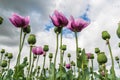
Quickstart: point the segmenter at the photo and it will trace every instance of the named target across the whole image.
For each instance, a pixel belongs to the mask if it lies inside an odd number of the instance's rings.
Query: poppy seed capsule
[[[40,69],[40,66],[36,67],[39,69]]]
[[[119,21],[118,26],[116,33],[119,39],[120,37],[120,23]]]
[[[81,48],[78,48],[78,53],[81,53]]]
[[[101,66],[101,64],[105,64],[107,62],[107,58],[104,52],[102,52],[98,54],[97,59],[98,62]]]
[[[8,57],[7,55],[8,59],[12,59],[13,58],[13,54],[12,53],[8,53]]]
[[[49,46],[48,45],[44,45],[43,51],[44,50],[45,52],[49,51]]]
[[[102,38],[105,40],[110,39],[110,35],[107,31],[103,31],[102,34]]]
[[[61,48],[61,50],[65,51],[66,49],[66,45],[62,45]]]
[[[3,19],[0,15],[0,24],[2,24],[3,23]]]
[[[53,53],[49,53],[49,58],[53,58]]]
[[[119,57],[117,55],[115,58],[116,61],[119,61]]]
[[[29,24],[28,27],[24,28],[23,27],[23,32],[27,34],[31,32],[31,29]]]
[[[30,34],[28,38],[28,44],[33,45],[36,43],[36,36],[34,34]]]
[[[56,27],[55,26],[54,31],[56,34],[60,34],[62,29],[62,27]]]
[[[90,59],[94,59],[94,54],[91,54],[90,57]]]
[[[71,56],[71,54],[69,52],[67,56],[68,56],[69,59]]]
[[[5,57],[9,56],[8,55],[8,53],[5,53]]]
[[[100,52],[99,48],[95,48],[95,53],[99,53]]]
[[[1,67],[6,67],[7,65],[7,60],[2,60],[1,65]]]
[[[2,54],[5,53],[5,49],[2,49],[1,52]]]

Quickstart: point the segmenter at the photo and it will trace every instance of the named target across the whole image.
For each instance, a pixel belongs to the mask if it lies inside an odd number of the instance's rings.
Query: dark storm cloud
[[[50,13],[52,8],[54,7],[54,2],[53,2],[50,0],[45,0],[47,1],[41,0],[0,0],[0,12],[1,10],[0,17],[1,15],[4,19],[4,23],[1,25],[0,26],[0,44],[7,45],[11,46],[18,45],[19,38],[19,34],[20,30],[15,28],[14,25],[12,25],[8,18],[15,12],[23,16],[30,16],[30,24],[32,29],[32,33],[37,33],[39,31],[44,30],[44,25],[47,23],[49,16]]]

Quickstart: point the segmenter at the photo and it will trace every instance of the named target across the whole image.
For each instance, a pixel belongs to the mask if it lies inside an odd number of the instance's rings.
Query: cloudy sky
[[[80,18],[80,17],[88,21],[90,21],[90,25],[81,32],[79,34],[79,47],[87,49],[86,50],[86,52],[94,53],[94,49],[95,47],[99,47],[101,51],[105,51],[108,58],[107,66],[108,70],[111,66],[111,62],[109,52],[104,40],[103,41],[101,37],[101,33],[103,30],[107,30],[111,35],[111,39],[110,40],[112,48],[113,54],[115,56],[119,56],[120,58],[120,53],[119,55],[120,49],[118,48],[118,44],[119,40],[116,35],[116,30],[118,26],[118,22],[120,21],[120,0],[72,0],[0,0],[0,17],[1,15],[4,19],[5,20],[3,24],[1,25],[0,26],[0,49],[4,48],[8,52],[12,52],[14,55],[14,59],[12,60],[12,64],[15,64],[15,62],[18,52],[19,39],[19,35],[20,29],[16,29],[10,22],[8,19],[12,14],[13,13],[17,13],[23,16],[30,16],[30,23],[32,30],[31,34],[32,33],[35,34],[37,37],[37,46],[42,46],[46,44],[48,44],[50,48],[50,52],[54,53],[55,51],[55,46],[56,42],[55,33],[53,32],[53,28],[54,28],[49,17],[49,15],[52,15],[55,9],[61,12],[69,19],[70,15],[72,15],[76,18]],[[75,60],[75,42],[73,33],[70,31],[65,29],[64,31],[65,35],[64,33],[63,43],[67,45],[67,50],[65,56],[65,61],[68,62],[67,56],[66,58],[67,53],[71,53],[72,56],[72,60]],[[22,54],[23,58],[25,56],[28,56],[29,52],[29,46],[26,40],[25,45]],[[115,67],[117,72],[119,72],[120,70],[119,71],[116,61],[115,63]],[[40,66],[42,63],[43,59],[41,56],[40,61]],[[97,69],[96,65],[95,67],[95,69]],[[48,60],[45,62],[48,63]],[[58,58],[59,60],[59,56],[58,54]],[[96,59],[94,62],[96,63]],[[120,76],[119,74],[116,75],[118,75]]]

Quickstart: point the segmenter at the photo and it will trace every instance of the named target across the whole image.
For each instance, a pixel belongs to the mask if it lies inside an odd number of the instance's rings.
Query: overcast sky
[[[17,13],[23,16],[30,16],[30,23],[32,30],[31,34],[32,33],[34,33],[37,37],[37,46],[42,46],[46,44],[48,44],[50,48],[50,52],[54,53],[55,51],[55,43],[56,41],[55,34],[53,31],[53,25],[50,20],[49,15],[52,15],[55,9],[61,12],[69,19],[70,15],[72,15],[76,18],[80,18],[80,17],[88,21],[90,21],[90,25],[81,32],[79,34],[79,47],[87,49],[86,50],[86,52],[94,53],[94,49],[95,47],[99,47],[101,51],[104,51],[109,59],[107,63],[107,68],[110,68],[111,66],[111,62],[110,57],[107,46],[104,40],[103,41],[101,37],[101,33],[103,30],[107,30],[111,35],[111,39],[110,40],[112,48],[113,54],[115,56],[119,56],[120,58],[120,50],[118,47],[118,42],[120,41],[117,37],[116,34],[116,30],[118,26],[119,25],[117,25],[120,20],[120,0],[72,0],[0,0],[0,17],[1,15],[4,19],[5,20],[3,24],[1,25],[0,26],[0,49],[4,48],[8,52],[12,52],[14,55],[14,59],[12,60],[12,64],[15,64],[15,62],[18,52],[19,39],[19,35],[20,29],[15,28],[10,22],[8,19],[12,14],[13,13]],[[73,34],[71,31],[65,29],[64,31],[65,35],[64,33],[63,43],[67,45],[67,50],[65,56],[65,61],[68,62],[67,60],[68,60],[66,56],[67,53],[71,53],[73,57],[72,56],[72,60],[75,60],[75,42]],[[29,46],[27,43],[27,41],[25,41],[25,45],[22,54],[22,56],[28,56],[29,52]],[[115,63],[115,67],[117,72],[119,72],[120,70],[119,71],[116,61]],[[43,59],[41,56],[40,61],[40,66],[42,63]],[[96,65],[96,61],[95,59],[95,63]],[[95,65],[95,69],[97,68]],[[58,58],[59,60],[59,55]],[[119,74],[116,75],[118,75],[120,76]]]

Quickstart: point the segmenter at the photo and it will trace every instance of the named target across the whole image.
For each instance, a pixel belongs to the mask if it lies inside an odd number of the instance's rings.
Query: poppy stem
[[[55,74],[56,65],[56,61],[58,50],[58,45],[59,45],[58,41],[58,37],[59,33],[57,33],[56,36],[56,49],[54,61],[54,69],[53,73],[54,71],[53,75],[54,73],[53,77],[54,79],[52,80],[55,80],[56,75]]]

